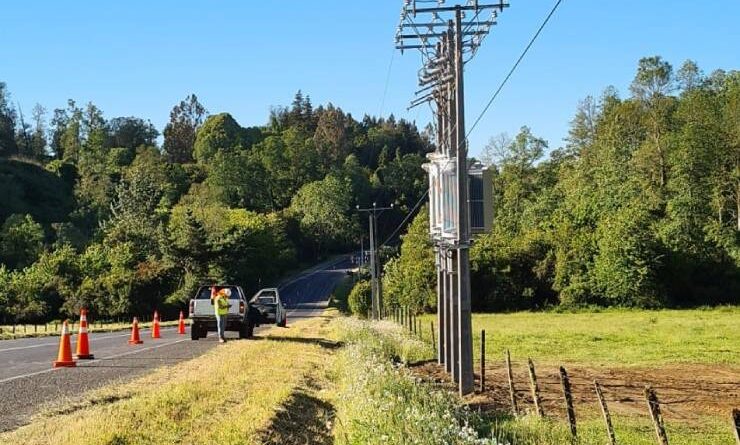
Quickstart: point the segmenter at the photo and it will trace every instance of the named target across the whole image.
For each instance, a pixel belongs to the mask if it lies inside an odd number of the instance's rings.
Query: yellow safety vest
[[[219,315],[227,315],[229,311],[230,304],[227,297],[224,295],[217,295],[215,299],[214,298],[214,303],[215,313]]]

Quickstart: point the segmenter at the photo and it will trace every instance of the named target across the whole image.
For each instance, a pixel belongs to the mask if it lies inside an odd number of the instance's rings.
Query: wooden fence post
[[[669,445],[668,438],[665,429],[660,409],[660,404],[656,393],[654,389],[648,385],[645,388],[645,394],[651,418],[654,425],[659,445]]]
[[[514,384],[513,375],[510,356],[510,352],[507,348],[506,355],[506,364],[510,395],[513,415],[516,417],[518,416],[518,411]]]
[[[561,384],[566,404],[566,411],[572,436],[574,443],[577,439],[577,427],[570,381],[566,370],[562,365],[559,369]]]
[[[536,412],[539,417],[544,417],[544,412],[541,403],[539,387],[537,383],[535,368],[534,364],[531,358],[528,358],[529,376],[530,378],[531,390]]]
[[[740,409],[733,409],[732,414],[733,421],[734,427],[735,438],[738,445],[740,445]]]
[[[435,339],[434,321],[430,321],[430,326],[431,338],[432,346],[434,347],[435,351],[436,353],[437,351],[437,345]]]
[[[484,328],[481,332],[480,355],[480,391],[483,392],[485,391],[485,342],[486,344],[485,336],[485,332]]]
[[[612,423],[611,417],[600,385],[598,381],[594,380],[594,385],[597,396],[601,409],[605,423],[609,440],[609,445],[617,445],[614,429]]]

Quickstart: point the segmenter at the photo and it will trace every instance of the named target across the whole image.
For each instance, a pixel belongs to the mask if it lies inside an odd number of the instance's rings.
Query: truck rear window
[[[201,287],[195,299],[211,299],[211,287]],[[221,289],[228,288],[231,290],[231,294],[230,299],[239,299],[239,295],[238,290],[236,286],[227,286],[225,287],[217,287],[216,289],[217,291]]]

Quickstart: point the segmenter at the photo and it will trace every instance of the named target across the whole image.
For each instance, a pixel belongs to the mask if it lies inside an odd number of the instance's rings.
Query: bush
[[[358,282],[353,288],[348,297],[350,311],[354,314],[361,317],[366,317],[371,308],[371,296],[372,294],[370,282],[364,280]]]

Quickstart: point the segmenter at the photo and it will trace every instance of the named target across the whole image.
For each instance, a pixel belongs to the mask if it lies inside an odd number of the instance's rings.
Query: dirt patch
[[[700,416],[727,416],[732,409],[740,407],[740,367],[721,365],[674,365],[657,368],[600,368],[577,366],[567,368],[571,383],[576,410],[598,410],[598,403],[594,389],[594,379],[601,384],[611,412],[618,414],[644,413],[646,409],[644,390],[646,385],[652,386],[658,394],[664,416],[668,419],[690,421]],[[465,399],[472,408],[484,411],[511,412],[511,406],[507,375],[504,366],[486,366],[486,391],[479,392],[479,374],[476,373],[476,393]],[[564,400],[557,365],[538,364],[536,371],[545,413],[550,417],[565,418]],[[520,411],[534,410],[526,362],[512,363],[517,402]],[[424,379],[454,391],[455,387],[444,369],[435,362],[428,362],[412,366],[412,371]]]

